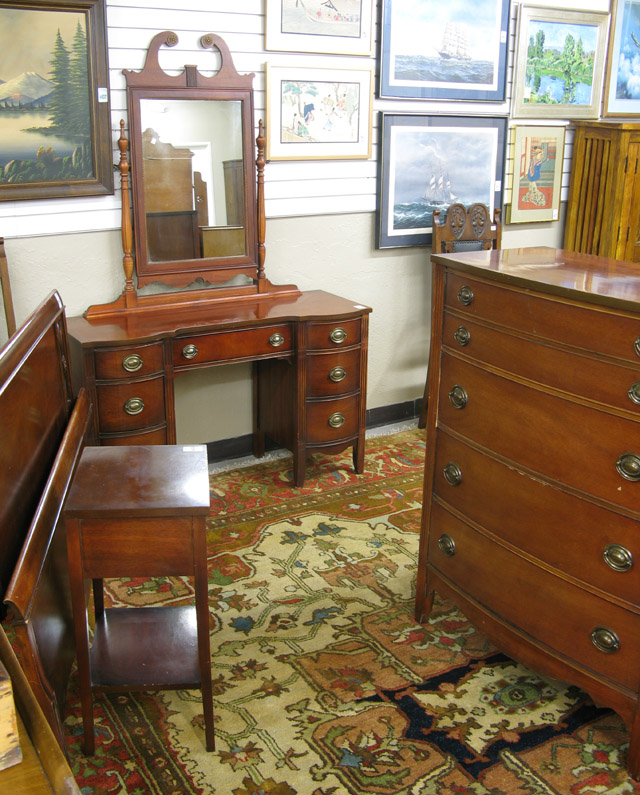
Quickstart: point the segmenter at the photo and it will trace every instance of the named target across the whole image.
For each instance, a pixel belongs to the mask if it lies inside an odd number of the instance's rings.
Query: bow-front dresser
[[[542,247],[432,256],[434,275],[424,496],[415,617],[427,620],[435,591],[453,600],[485,635],[507,654],[542,673],[584,688],[599,705],[611,707],[625,720],[631,735],[627,766],[633,777],[640,775],[640,270],[633,263]]]

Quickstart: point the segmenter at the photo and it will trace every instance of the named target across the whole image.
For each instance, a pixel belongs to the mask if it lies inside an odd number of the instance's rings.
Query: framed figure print
[[[512,115],[517,118],[524,117],[573,119],[599,117],[609,17],[606,13],[574,11],[521,5],[518,25],[517,52],[514,79]]]
[[[605,82],[605,92],[602,113],[603,117],[630,117],[640,115],[640,0],[612,0],[612,15]]]
[[[517,126],[512,128],[514,137],[513,175],[509,223],[523,223],[541,221],[557,221],[559,217],[560,198],[565,130],[564,126]]]
[[[373,87],[373,67],[353,68],[350,63],[341,68],[315,68],[266,65],[267,105],[267,159],[272,160],[296,160],[369,158],[371,154],[371,134]]]
[[[509,0],[419,0],[409,3],[404,0],[382,0],[380,44],[381,57],[379,94],[381,98],[439,99],[489,101],[502,101],[505,97],[506,69],[509,20]]]
[[[507,117],[471,117],[437,115],[380,113],[380,139],[379,184],[376,248],[430,244],[434,210],[445,211],[452,203],[459,202],[467,206],[477,202],[487,204],[492,218],[495,207],[501,207]]]
[[[19,3],[0,0],[0,73],[3,81],[0,85],[0,201],[101,195],[113,193],[113,175],[104,0],[23,0]]]
[[[371,55],[373,51],[373,0],[267,0],[265,16],[265,50],[354,55]]]

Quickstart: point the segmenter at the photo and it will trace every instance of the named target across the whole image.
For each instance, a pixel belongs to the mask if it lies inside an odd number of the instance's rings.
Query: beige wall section
[[[268,219],[266,272],[273,283],[296,283],[302,290],[322,289],[371,306],[367,406],[373,408],[412,400],[422,394],[426,369],[429,328],[431,273],[428,248],[374,249],[375,214],[364,213]],[[111,301],[122,291],[121,244],[119,231],[8,239],[6,245],[17,323],[21,323],[43,298],[54,288],[60,292],[69,316],[82,313],[90,304]],[[249,364],[204,369],[179,376],[175,383],[178,439],[180,443],[208,442],[251,433],[251,388]],[[561,245],[563,220],[557,223],[505,227],[503,247],[534,245]]]

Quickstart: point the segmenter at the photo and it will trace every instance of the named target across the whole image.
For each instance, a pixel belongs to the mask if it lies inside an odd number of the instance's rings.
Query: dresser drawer
[[[478,281],[461,274],[448,272],[446,277],[445,306],[464,313],[471,317],[487,319],[494,323],[544,339],[554,340],[562,344],[591,351],[637,363],[640,359],[640,355],[636,350],[636,342],[640,351],[640,320],[630,315],[609,311],[601,307],[579,306],[551,296],[541,297],[524,290],[517,290]],[[466,305],[459,298],[464,287],[473,294],[470,304]]]
[[[632,604],[640,604],[640,537],[638,521],[613,512],[541,482],[469,446],[442,431],[438,431],[435,458],[433,491],[436,499],[449,506],[472,522],[499,537],[509,544],[559,570]],[[454,462],[463,474],[461,482],[453,487],[444,477],[444,468]]]
[[[120,348],[96,348],[94,353],[95,371],[97,380],[112,380],[118,378],[131,378],[131,376],[148,375],[155,373],[161,373],[163,369],[163,358],[162,354],[163,346],[161,342],[156,342],[151,345],[138,345],[134,347]]]
[[[546,343],[531,340],[495,329],[445,311],[443,330],[443,346],[456,353],[566,392],[640,415],[640,357],[636,363],[626,366],[583,355]]]
[[[640,646],[640,616],[596,596],[552,574],[494,542],[457,519],[438,505],[434,505],[431,514],[429,544],[429,560],[431,565],[482,605],[522,631],[586,668],[627,688],[635,690],[638,684],[638,650]],[[602,652],[592,643],[591,632],[600,627],[613,631],[619,639],[619,650],[613,653]],[[450,538],[456,549],[451,556]]]
[[[308,401],[306,405],[307,437],[308,444],[329,443],[349,438],[356,435],[359,427],[358,420],[360,401],[360,395],[352,395],[352,396],[328,400]]]
[[[192,335],[175,339],[172,345],[173,364],[176,370],[189,368],[202,364],[248,359],[254,359],[271,355],[285,355],[291,352],[293,348],[291,327],[288,323],[276,326],[261,327],[245,330],[236,330],[210,333],[203,335]]]
[[[312,353],[308,357],[307,394],[310,397],[320,397],[347,393],[355,391],[359,388],[360,380],[360,348],[356,349],[326,353]]]
[[[361,319],[344,321],[334,321],[330,323],[309,323],[308,328],[308,348],[312,350],[331,349],[338,347],[346,347],[360,343],[361,339]]]
[[[486,448],[552,479],[615,504],[637,511],[640,506],[640,480],[632,482],[617,472],[616,463],[623,455],[640,456],[640,423],[592,408],[533,389],[443,353],[439,401],[439,426],[446,427]],[[455,408],[449,396],[454,386],[463,389],[466,395],[464,408]],[[625,470],[631,466],[626,458]]]
[[[101,433],[113,433],[132,430],[165,423],[164,376],[149,379],[119,384],[105,384],[97,387],[97,411]]]

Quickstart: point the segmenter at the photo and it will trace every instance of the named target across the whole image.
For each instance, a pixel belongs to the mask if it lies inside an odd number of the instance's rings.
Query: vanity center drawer
[[[291,353],[293,349],[293,335],[289,323],[276,326],[268,326],[245,330],[222,331],[199,335],[191,335],[174,339],[172,346],[172,357],[175,370],[188,369],[203,364],[213,364],[223,362],[282,356]]]

